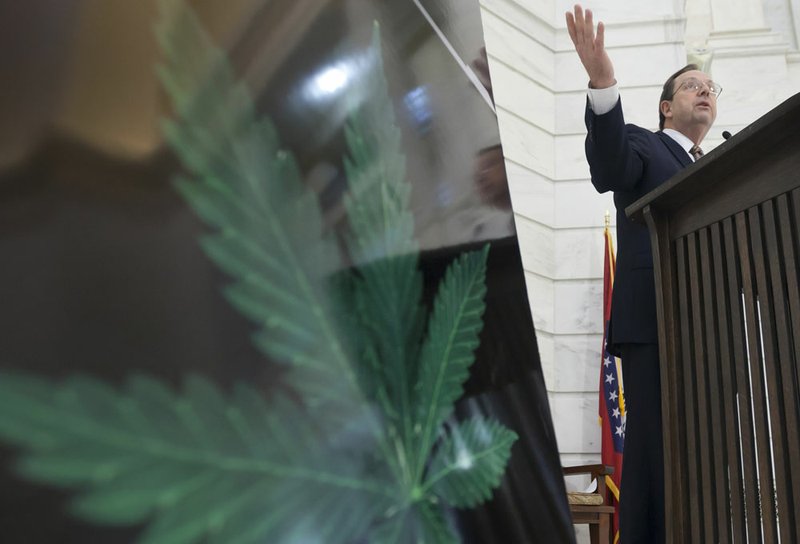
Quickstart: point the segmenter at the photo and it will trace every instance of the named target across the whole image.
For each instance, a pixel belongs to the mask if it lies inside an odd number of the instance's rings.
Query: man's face
[[[687,134],[702,128],[707,131],[715,120],[717,111],[717,97],[710,93],[711,79],[708,75],[700,71],[692,70],[679,75],[674,83],[674,94],[672,100],[662,103],[662,111],[666,118],[665,127],[676,129],[680,132]],[[691,91],[692,83],[699,83],[699,88]]]
[[[502,148],[499,145],[479,152],[477,156],[475,166],[475,180],[482,200],[487,204],[503,209],[511,209],[511,203]]]

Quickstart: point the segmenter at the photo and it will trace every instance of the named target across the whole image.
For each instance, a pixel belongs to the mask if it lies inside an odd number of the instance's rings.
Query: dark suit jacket
[[[634,125],[625,125],[620,99],[613,109],[604,115],[595,115],[587,103],[585,121],[588,130],[585,147],[593,184],[599,192],[614,191],[614,200],[617,212],[617,232],[618,250],[615,282],[613,291],[611,325],[608,344],[613,347],[625,343],[657,343],[657,330],[653,265],[649,233],[646,225],[632,223],[624,213],[626,207],[693,162],[684,149],[672,138],[660,131],[655,133]]]

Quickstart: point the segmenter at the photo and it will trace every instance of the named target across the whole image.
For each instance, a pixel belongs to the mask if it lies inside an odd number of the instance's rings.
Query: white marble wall
[[[566,32],[563,12],[572,7],[573,0],[480,0],[485,34],[512,197],[531,305],[563,465],[599,461],[598,388],[600,358],[604,211],[614,210],[611,194],[597,194],[591,186],[583,149],[586,77]],[[664,79],[699,52],[715,80],[724,85],[717,122],[703,145],[708,150],[722,142],[721,131],[736,132],[800,89],[800,55],[797,50],[800,21],[800,0],[738,0],[743,10],[714,18],[714,10],[725,3],[720,0],[645,0],[635,3],[625,0],[585,2],[606,25],[606,44],[616,68],[627,121],[656,130],[658,122],[658,100]],[[765,16],[757,31],[752,30],[753,10]],[[580,528],[579,541],[588,543],[588,535]],[[568,482],[568,487],[577,488],[586,482]],[[716,19],[726,28],[714,28]]]
[[[597,387],[599,372],[599,347],[602,332],[601,313],[604,214],[614,206],[610,194],[598,195],[590,184],[583,149],[585,130],[583,125],[586,79],[566,33],[561,3],[524,2],[509,0],[482,0],[485,35],[518,230],[534,319],[561,452],[566,464],[597,459],[599,430],[597,424]],[[618,68],[629,120],[652,127],[658,123],[656,106],[665,66],[678,67],[684,63],[680,18],[654,1],[630,10],[616,9],[626,16],[614,18],[613,6],[604,8],[608,13],[608,45]],[[643,54],[651,60],[648,70],[637,65]]]

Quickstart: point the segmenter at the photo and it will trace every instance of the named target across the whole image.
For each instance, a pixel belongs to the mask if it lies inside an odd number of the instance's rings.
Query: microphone
[[[722,132],[722,135],[725,140],[727,140],[733,135],[728,131],[726,130]]]

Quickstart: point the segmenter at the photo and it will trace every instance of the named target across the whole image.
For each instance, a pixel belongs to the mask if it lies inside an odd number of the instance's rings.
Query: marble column
[[[712,16],[713,33],[721,32],[762,31],[767,30],[764,15],[764,8],[762,0],[710,0]]]
[[[710,0],[711,16],[711,27],[708,39],[708,45],[716,57],[722,54],[733,54],[737,55],[745,51],[749,53],[757,51],[763,54],[783,54],[787,49],[787,44],[784,36],[770,28],[765,19],[765,8],[763,0]]]

